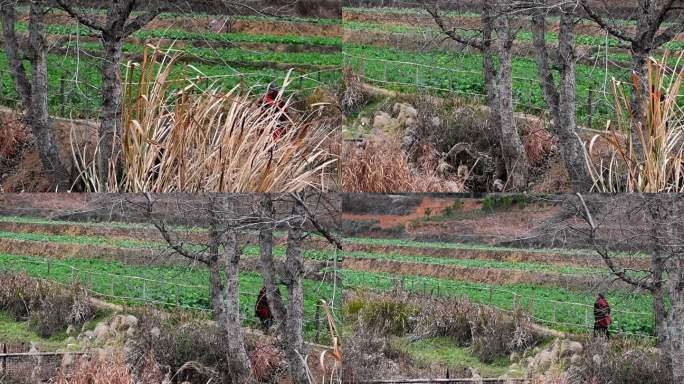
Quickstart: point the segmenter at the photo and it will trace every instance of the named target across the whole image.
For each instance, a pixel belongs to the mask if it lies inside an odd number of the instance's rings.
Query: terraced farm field
[[[218,16],[168,13],[162,15],[144,29],[134,33],[124,46],[123,74],[131,71],[130,63],[140,63],[143,59],[143,51],[157,47],[170,56],[178,56],[179,64],[173,69],[172,80],[192,79],[200,90],[210,87],[226,91],[238,86],[255,94],[263,94],[271,81],[282,87],[285,78],[289,78],[289,89],[302,91],[302,97],[317,88],[333,86],[340,80],[339,67],[341,60],[341,20],[329,19],[311,19],[295,17],[277,18],[250,16],[236,16],[229,21]],[[77,118],[95,118],[101,103],[92,91],[100,89],[101,78],[100,67],[101,47],[96,31],[77,23],[63,12],[55,11],[48,18],[46,28],[51,47],[48,58],[49,78],[50,112],[55,115]],[[9,73],[7,58],[0,54],[0,105],[15,106],[18,96]],[[18,33],[27,33],[28,10],[24,9],[16,26]],[[135,77],[126,81],[135,85]]]
[[[596,256],[585,250],[527,249],[470,244],[424,242],[386,239],[346,238],[342,252],[332,251],[322,239],[312,238],[305,242],[307,277],[305,285],[306,335],[313,338],[316,327],[316,301],[320,298],[341,300],[345,291],[358,289],[384,291],[399,288],[422,295],[463,297],[506,310],[522,307],[540,322],[559,330],[584,331],[593,324],[591,308],[596,290],[603,290],[610,298],[615,320],[613,331],[646,335],[653,333],[652,301],[647,295],[632,292],[620,284],[605,284],[607,271]],[[209,310],[206,271],[165,249],[156,230],[144,224],[71,222],[32,218],[1,217],[0,222],[0,266],[6,269],[26,271],[34,276],[66,283],[71,279],[81,279],[98,295],[115,301],[130,304],[149,302],[168,307],[177,306],[202,310]],[[241,282],[244,322],[253,323],[252,306],[259,287],[258,263],[259,247],[247,244],[243,251]],[[274,255],[278,259],[284,256],[284,234],[277,233]],[[204,228],[183,228],[199,241],[206,236]],[[623,256],[634,266],[644,266],[649,260],[636,256]]]
[[[404,92],[428,91],[443,95],[456,94],[468,100],[478,96],[481,103],[485,103],[485,86],[482,71],[482,54],[471,51],[444,38],[431,16],[421,9],[365,8],[343,8],[345,62],[369,82],[383,88]],[[577,117],[579,122],[599,128],[604,126],[606,120],[615,118],[610,86],[611,78],[629,82],[631,72],[629,65],[631,57],[624,44],[614,37],[607,36],[589,21],[583,20],[577,27],[576,43],[580,62],[577,66]],[[541,93],[532,44],[533,37],[528,20],[520,22],[521,31],[517,33],[513,54],[514,98],[517,111],[539,114],[549,109]],[[480,23],[478,14],[455,12],[445,12],[445,17],[456,25],[474,27]],[[558,17],[550,19],[551,25],[545,37],[548,43],[558,42]],[[667,50],[677,52],[684,49],[684,35],[681,38],[667,43],[659,53],[660,57]],[[675,56],[670,63],[674,65],[678,62]]]

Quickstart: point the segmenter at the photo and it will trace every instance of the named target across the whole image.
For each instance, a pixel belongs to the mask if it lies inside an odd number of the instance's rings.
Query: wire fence
[[[594,328],[593,305],[582,303],[549,299],[544,297],[542,293],[534,296],[524,295],[502,287],[488,286],[480,286],[462,283],[457,281],[435,283],[419,276],[400,276],[382,275],[360,271],[352,271],[356,275],[353,279],[345,277],[343,272],[343,281],[346,289],[362,288],[367,289],[371,287],[376,291],[385,292],[397,288],[409,292],[432,297],[460,297],[507,312],[522,310],[537,322],[549,325],[555,328],[576,331],[586,331]],[[634,311],[623,309],[618,305],[613,304],[611,310],[614,321],[611,332],[628,336],[654,337],[651,328],[655,321],[653,313]],[[641,323],[642,329],[634,330]]]
[[[524,295],[502,287],[480,286],[454,281],[433,282],[419,276],[393,276],[354,270],[338,270],[337,261],[334,257],[329,263],[326,273],[343,275],[338,295],[326,298],[338,318],[340,309],[337,304],[344,291],[361,288],[385,291],[398,288],[410,292],[433,297],[461,297],[508,312],[522,310],[537,322],[556,328],[574,331],[592,330],[594,321],[592,305],[582,303],[549,299],[540,294],[534,296]],[[209,286],[180,283],[181,275],[165,280],[159,280],[139,276],[111,273],[75,267],[49,258],[43,261],[22,257],[19,263],[2,262],[0,269],[26,271],[38,278],[68,286],[78,281],[94,296],[117,302],[150,304],[166,308],[176,308],[211,313]],[[632,336],[652,337],[653,313],[633,311],[621,308],[618,304],[613,304],[612,308],[614,333]],[[322,317],[320,305],[315,304],[314,313],[305,313],[304,326],[309,335],[315,335],[315,342],[320,341]],[[253,306],[258,296],[256,291],[242,290],[240,303],[242,320],[247,323],[254,323]],[[346,272],[354,273],[355,277],[345,276]]]
[[[74,71],[66,69],[59,70],[51,67],[49,77],[49,106],[50,114],[54,116],[82,119],[94,119],[99,116],[101,101],[99,80],[89,79],[82,74],[86,69]],[[264,94],[271,83],[281,86],[289,70],[285,69],[277,70],[278,73],[260,72],[247,72],[232,68],[232,73],[216,75],[209,75],[199,74],[167,80],[173,89],[180,89],[192,83],[198,91],[202,92],[209,89],[221,92],[226,92],[238,87],[241,93]],[[289,77],[289,85],[286,91],[306,95],[323,86],[329,86],[339,81],[341,69],[324,67],[316,70],[302,70],[295,67]],[[0,67],[0,105],[14,108],[22,103],[7,69]],[[128,81],[123,83],[124,86],[135,86],[143,84],[151,84],[155,82],[142,82]]]
[[[342,67],[349,67],[362,79],[366,82],[401,91],[429,91],[445,94],[451,94],[470,97],[473,102],[481,104],[486,102],[485,86],[482,72],[461,69],[449,68],[411,62],[365,57],[343,52]],[[613,94],[602,89],[588,88],[584,99],[578,98],[577,105],[578,122],[589,128],[602,126],[606,120],[612,120],[616,119]],[[514,106],[520,111],[537,114],[541,114],[549,109],[542,96],[539,79],[513,76],[514,96]]]
[[[180,275],[164,280],[159,280],[138,276],[112,273],[80,268],[49,258],[44,261],[31,259],[27,257],[20,257],[21,261],[13,264],[7,261],[0,264],[0,270],[11,271],[24,271],[36,279],[69,288],[77,282],[93,296],[117,303],[134,304],[148,304],[162,308],[195,311],[209,314],[213,312],[211,308],[209,285],[182,284],[174,281],[185,277]],[[326,297],[318,292],[312,296],[317,296],[313,308],[305,311],[303,321],[304,330],[316,343],[326,339],[325,314],[318,299],[326,299],[330,304],[329,306],[333,312],[338,312],[339,308],[335,307],[335,299]],[[257,322],[254,314],[254,307],[259,295],[259,291],[240,290],[240,312],[242,323],[253,324]]]

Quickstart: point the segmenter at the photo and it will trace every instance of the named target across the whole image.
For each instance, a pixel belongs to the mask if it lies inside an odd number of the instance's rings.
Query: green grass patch
[[[412,360],[420,366],[428,366],[434,363],[438,364],[447,368],[452,372],[461,372],[467,368],[474,368],[479,372],[482,377],[497,377],[502,375],[507,372],[510,361],[506,358],[502,358],[491,364],[487,364],[482,362],[476,357],[471,354],[468,347],[459,347],[451,339],[444,337],[431,338],[414,341],[410,341],[405,338],[396,338],[391,341],[394,347],[406,352]]]
[[[12,315],[4,311],[0,311],[0,342],[9,344],[22,343],[29,343],[33,342],[40,351],[53,351],[66,347],[66,331],[60,332],[48,338],[43,338],[34,331],[29,328],[28,321],[16,321]]]

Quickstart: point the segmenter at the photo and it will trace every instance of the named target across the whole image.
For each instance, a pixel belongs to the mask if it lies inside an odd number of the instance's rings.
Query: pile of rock
[[[90,349],[96,346],[104,347],[126,338],[131,337],[135,334],[138,324],[138,320],[135,316],[119,314],[112,317],[109,322],[101,322],[97,324],[93,330],[88,330],[86,323],[82,328],[80,333],[72,326],[67,327],[67,333],[66,348],[59,352],[66,352],[62,360],[62,366],[65,367],[71,366],[74,362],[74,357],[68,352],[73,352]]]

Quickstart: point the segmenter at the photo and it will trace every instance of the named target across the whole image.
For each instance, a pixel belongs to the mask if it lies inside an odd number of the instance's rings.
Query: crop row
[[[140,39],[162,39],[196,41],[217,42],[237,42],[287,44],[321,45],[325,46],[342,47],[342,41],[340,37],[307,36],[305,35],[281,35],[253,34],[240,32],[228,33],[202,32],[196,32],[180,30],[168,29],[159,30],[155,29],[144,29],[138,31],[131,36]],[[84,26],[67,25],[57,24],[50,24],[45,27],[48,34],[59,36],[98,36],[97,32]],[[17,22],[16,27],[18,32],[28,32],[28,23]]]
[[[252,20],[267,21],[297,24],[302,23],[328,25],[336,25],[341,23],[341,19],[317,18],[312,18],[292,16],[280,16],[276,18],[264,15],[231,15],[230,18],[236,20]],[[180,18],[187,19],[198,20],[204,18],[210,18],[221,17],[216,15],[203,12],[182,13],[172,12],[161,12],[156,19],[166,20],[171,19],[176,20]],[[103,15],[107,13],[107,9],[103,8],[89,8],[88,13],[95,15]],[[24,6],[17,7],[17,12],[27,15],[29,11],[29,7]],[[139,11],[132,11],[131,16],[136,17],[143,14]],[[56,14],[66,15],[66,13],[60,10],[52,10]]]
[[[70,259],[50,264],[41,258],[0,254],[0,268],[25,271],[33,276],[49,279],[63,283],[78,279],[95,291],[113,297],[119,297],[118,301],[131,304],[152,300],[172,306],[180,305],[190,307],[209,309],[208,275],[206,269],[168,266],[134,266],[116,262],[91,259]],[[560,289],[518,284],[504,286],[457,282],[426,277],[405,277],[401,280],[404,289],[415,292],[455,297],[466,297],[475,302],[491,305],[506,310],[521,306],[538,320],[550,323],[551,327],[562,330],[578,330],[590,324],[593,295]],[[607,293],[615,318],[613,329],[633,333],[652,333],[653,318],[649,314],[652,307],[650,297],[642,294],[631,294],[617,291]],[[389,290],[397,285],[397,278],[388,274],[341,270],[345,289],[368,289]],[[306,280],[305,285],[305,305],[306,331],[309,336],[314,332],[315,305],[319,298],[332,298],[331,284]],[[241,306],[247,323],[254,322],[251,313],[256,294],[262,283],[258,273],[242,272],[240,277],[241,287]],[[342,292],[336,292],[338,299]]]
[[[287,64],[298,64],[339,66],[341,62],[341,51],[337,53],[297,52],[255,51],[238,48],[202,48],[189,46],[181,49],[175,49],[171,47],[164,49],[160,49],[170,55],[181,54],[188,56],[193,56],[202,59],[231,62],[275,62]],[[79,43],[71,43],[67,47],[93,50],[97,51],[101,49],[101,44],[94,42],[83,42]],[[123,48],[125,54],[140,54],[144,52],[146,47],[130,43],[126,43]]]
[[[400,286],[409,291],[448,297],[463,297],[475,302],[494,306],[504,310],[511,310],[515,307],[523,308],[539,321],[548,323],[551,328],[572,331],[585,330],[593,325],[592,305],[596,296],[589,292],[577,292],[566,289],[525,284],[487,284],[473,283],[419,276],[405,276],[398,278],[395,274],[357,271],[345,269],[340,271],[346,288],[370,288],[382,290],[390,290]],[[612,307],[614,321],[611,329],[623,332],[653,334],[652,297],[641,293],[628,293],[620,290],[604,292]]]
[[[101,102],[98,94],[101,82],[100,66],[98,61],[82,57],[48,55],[48,67],[49,105],[51,114],[79,118],[91,118],[97,116]],[[180,80],[172,85],[184,85],[185,78],[210,79],[208,83],[199,82],[202,86],[210,85],[215,88],[226,90],[242,85],[253,88],[255,93],[262,93],[269,83],[282,84],[288,73],[286,69],[263,68],[255,69],[231,67],[227,65],[198,64],[193,64],[192,69],[185,66],[176,66],[172,72],[171,80]],[[294,81],[289,88],[310,89],[318,87],[323,83],[331,84],[339,79],[339,71],[324,71],[305,75],[294,73],[289,79]],[[5,55],[0,55],[0,104],[11,106],[16,104],[18,96],[13,85]]]
[[[409,25],[374,23],[370,22],[344,21],[344,29],[364,31],[380,31],[392,33],[405,33],[423,34],[428,31],[440,33],[437,27],[422,27]],[[621,47],[625,46],[624,42],[614,37],[602,35],[598,35],[576,34],[575,41],[578,46]],[[533,33],[529,31],[521,31],[516,34],[516,41],[533,42]],[[675,51],[684,49],[684,41],[672,41],[663,45],[663,48]],[[555,32],[546,32],[545,37],[546,41],[557,43],[559,38],[559,34]],[[466,37],[476,37],[480,35],[474,31],[467,31],[460,34]]]
[[[72,258],[58,262],[47,263],[48,259],[0,253],[0,269],[22,271],[32,276],[67,284],[77,280],[86,285],[93,291],[98,293],[117,303],[132,305],[148,302],[160,304],[168,308],[179,307],[203,310],[211,310],[211,303],[209,292],[209,274],[207,268],[176,267],[134,266],[112,261]],[[316,330],[315,319],[316,307],[320,299],[331,300],[333,288],[330,284],[323,282],[304,280],[305,296],[304,306],[305,326],[305,333],[311,337]],[[256,321],[253,310],[257,295],[262,285],[262,277],[256,272],[240,272],[240,305],[245,324],[254,324]],[[287,300],[287,288],[281,285],[280,289],[284,300]]]
[[[588,249],[542,248],[521,248],[474,243],[465,243],[430,241],[421,241],[398,238],[375,238],[343,237],[342,242],[349,244],[356,244],[385,247],[396,247],[412,249],[419,253],[421,248],[430,249],[446,249],[489,252],[518,252],[550,254],[561,256],[584,256],[591,257],[596,256],[595,251]],[[121,228],[134,230],[143,229],[154,229],[153,225],[140,223],[106,222],[82,222],[46,219],[37,217],[15,216],[0,216],[0,222],[6,222],[32,224],[40,224],[60,226],[77,226],[107,228]],[[206,232],[206,228],[176,226],[171,228],[183,232],[197,233]],[[616,256],[625,256],[647,258],[647,254],[631,254],[616,254]],[[275,236],[284,236],[283,232],[276,231]],[[33,234],[39,240],[43,234]],[[138,242],[136,246],[144,245],[144,242]],[[102,238],[93,241],[103,241]],[[132,231],[132,237],[134,237],[134,231]]]
[[[429,257],[418,255],[402,255],[398,254],[354,251],[343,251],[335,253],[329,250],[313,249],[305,249],[304,256],[308,259],[325,261],[330,260],[336,255],[339,261],[343,257],[385,260],[426,264],[445,265],[452,265],[473,268],[499,269],[534,272],[550,272],[566,274],[594,274],[601,271],[594,268],[556,265],[550,263],[512,262],[481,259],[468,259]],[[88,245],[109,246],[121,248],[129,248],[164,249],[165,245],[161,242],[109,238],[93,236],[80,236],[19,232],[0,232],[0,239],[24,240],[57,243],[62,243]],[[259,256],[259,247],[252,245],[242,248],[245,256]],[[273,254],[278,257],[285,257],[285,248],[276,246]]]
[[[395,90],[413,92],[418,88],[439,89],[441,93],[456,93],[471,97],[480,95],[484,102],[485,86],[482,70],[482,55],[474,53],[463,53],[456,55],[444,51],[410,52],[402,50],[350,44],[345,46],[346,64],[363,72],[365,77],[381,83],[383,87]],[[617,79],[626,79],[627,72],[614,69],[604,70],[577,64],[577,115],[581,124],[586,121],[590,111],[587,100],[591,89],[592,95],[591,115],[605,120],[613,115],[613,103],[601,93],[594,91],[603,87],[605,80],[613,77]],[[519,111],[534,112],[545,111],[547,107],[538,82],[534,79],[537,69],[535,61],[529,58],[515,57],[512,64],[514,100]],[[601,125],[599,119],[593,121]]]

